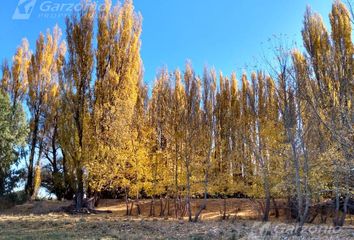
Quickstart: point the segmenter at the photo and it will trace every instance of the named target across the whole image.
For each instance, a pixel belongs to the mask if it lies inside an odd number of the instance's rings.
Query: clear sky
[[[151,83],[158,69],[165,65],[171,70],[177,67],[183,69],[186,60],[190,59],[197,72],[201,73],[204,65],[213,66],[218,70],[222,70],[226,75],[234,71],[239,75],[244,70],[249,70],[256,63],[255,59],[260,58],[267,46],[267,40],[274,35],[285,34],[290,41],[296,41],[301,45],[301,32],[303,17],[307,4],[311,6],[313,10],[320,13],[328,25],[328,16],[333,0],[194,0],[134,0],[135,8],[143,14],[142,52],[141,50],[145,71],[145,81]],[[64,21],[66,15],[70,14],[72,4],[78,4],[80,0],[8,0],[2,2],[0,9],[0,59],[6,58],[10,60],[22,38],[28,38],[32,51],[39,33],[51,28],[57,23],[64,31],[65,27]],[[22,13],[31,13],[26,21],[13,19],[18,4],[25,1],[32,2],[33,9],[18,10]],[[19,19],[19,14],[14,17]],[[98,4],[104,1],[99,0]]]

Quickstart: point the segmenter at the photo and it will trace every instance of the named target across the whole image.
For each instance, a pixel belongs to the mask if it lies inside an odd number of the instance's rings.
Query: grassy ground
[[[103,201],[100,209],[109,209],[114,212],[110,214],[86,215],[70,215],[63,213],[47,213],[53,210],[69,203],[44,201],[46,202],[38,202],[28,203],[3,212],[0,216],[0,239],[140,239],[138,240],[147,239],[354,239],[354,229],[349,225],[344,229],[335,230],[329,225],[306,225],[302,237],[293,236],[292,231],[295,225],[280,223],[284,220],[278,220],[272,219],[272,223],[263,223],[255,220],[251,220],[241,216],[249,214],[251,216],[257,212],[250,209],[242,209],[238,208],[236,212],[241,215],[235,215],[224,221],[220,220],[220,208],[224,205],[219,201],[213,201],[209,202],[208,209],[204,213],[202,222],[196,223],[189,223],[184,220],[177,220],[173,218],[159,218],[147,217],[148,203],[143,208],[143,216],[124,217],[124,212],[125,206],[123,202],[118,203],[115,201]],[[240,200],[231,200],[230,204],[234,203],[236,205],[243,202]],[[229,207],[227,212],[232,213],[232,207]],[[251,203],[248,207],[252,207]]]

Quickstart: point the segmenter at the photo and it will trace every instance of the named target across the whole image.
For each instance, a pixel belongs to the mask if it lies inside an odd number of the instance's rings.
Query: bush
[[[25,203],[28,199],[28,197],[24,191],[19,191],[17,192],[13,192],[0,197],[0,210],[7,209],[13,207],[13,206]]]

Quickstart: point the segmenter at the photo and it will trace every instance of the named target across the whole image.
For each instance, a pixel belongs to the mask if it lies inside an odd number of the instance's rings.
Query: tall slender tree
[[[62,85],[63,98],[65,106],[61,122],[62,131],[60,136],[63,153],[66,159],[70,164],[75,174],[75,191],[76,211],[82,208],[84,192],[84,165],[88,162],[91,155],[89,151],[87,141],[89,123],[90,89],[90,85],[92,78],[92,72],[94,55],[92,46],[93,38],[94,7],[89,4],[84,4],[81,8],[78,16],[74,15],[70,18],[66,18],[66,31],[69,59],[66,68],[66,74],[65,81]]]
[[[96,56],[97,61],[96,72],[97,78],[95,82],[91,125],[92,142],[96,147],[96,151],[92,160],[87,165],[90,172],[91,180],[90,184],[94,189],[99,191],[104,187],[114,189],[121,187],[125,190],[127,199],[131,188],[132,175],[137,175],[133,166],[137,164],[135,155],[136,153],[136,144],[132,131],[134,115],[136,110],[142,76],[142,64],[140,54],[141,16],[134,12],[132,1],[128,0],[121,6],[118,5],[112,8],[110,1],[106,1],[104,6],[99,13],[98,20],[98,33],[97,38],[98,50]],[[109,171],[113,167],[113,171]]]

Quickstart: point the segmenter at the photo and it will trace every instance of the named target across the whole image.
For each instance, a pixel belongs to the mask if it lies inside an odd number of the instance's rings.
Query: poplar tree
[[[174,169],[173,165],[171,148],[172,144],[171,134],[171,130],[175,124],[170,119],[171,115],[172,91],[169,72],[168,74],[167,69],[163,69],[158,73],[152,93],[150,104],[151,123],[154,129],[154,135],[153,160],[151,172],[152,172],[152,191],[151,193],[152,197],[150,215],[154,215],[155,213],[154,207],[155,197],[166,193],[170,194],[172,190],[175,175],[173,173]]]
[[[171,151],[171,155],[174,168],[173,170],[173,174],[175,205],[175,217],[179,216],[181,211],[181,191],[185,182],[184,179],[185,179],[184,175],[182,158],[183,144],[182,145],[183,135],[183,127],[182,123],[183,119],[184,104],[184,100],[185,96],[184,87],[182,83],[182,78],[180,70],[175,70],[173,74],[173,79],[174,83],[171,102],[171,113],[169,119],[169,123],[171,134],[171,143],[169,144]]]
[[[183,122],[183,141],[184,147],[182,155],[185,169],[186,179],[186,208],[188,216],[189,221],[192,221],[192,209],[191,204],[192,184],[193,174],[195,171],[195,164],[200,160],[198,139],[200,132],[201,113],[200,106],[201,97],[200,92],[201,83],[200,79],[196,76],[190,62],[187,62],[184,74],[185,97],[184,101]]]
[[[43,173],[44,177],[42,185],[45,185],[52,192],[56,195],[59,200],[63,199],[66,188],[71,188],[65,185],[64,174],[62,171],[64,171],[63,160],[59,143],[59,124],[61,99],[60,92],[60,84],[63,80],[63,74],[65,62],[66,47],[66,43],[61,41],[61,30],[56,26],[53,31],[53,45],[57,48],[53,55],[53,65],[51,71],[51,81],[48,96],[48,102],[47,102],[44,114],[44,124],[45,132],[43,138],[43,158],[48,161],[48,164],[43,167],[45,171]]]
[[[88,148],[88,140],[90,93],[90,84],[92,79],[93,57],[94,56],[92,47],[93,35],[93,29],[94,9],[92,5],[84,4],[81,8],[78,16],[74,15],[70,18],[66,18],[66,32],[69,58],[66,66],[66,74],[65,79],[61,85],[63,94],[63,113],[60,120],[60,142],[65,159],[69,162],[75,177],[75,192],[76,210],[82,209],[84,190],[84,169],[85,163],[89,162],[91,155]]]
[[[304,27],[302,32],[304,45],[307,53],[304,55],[298,51],[294,51],[293,58],[297,84],[299,85],[301,97],[309,104],[313,113],[330,134],[332,141],[336,142],[340,150],[341,157],[337,158],[334,162],[333,182],[335,186],[334,190],[336,198],[336,216],[334,220],[335,225],[343,226],[347,208],[347,204],[350,197],[350,179],[352,174],[353,160],[353,153],[352,149],[353,143],[353,120],[353,110],[352,103],[353,93],[352,74],[353,60],[353,45],[351,37],[351,27],[350,14],[344,4],[339,1],[335,1],[330,14],[331,34],[328,33],[323,23],[321,18],[318,14],[314,14],[309,10],[305,13]],[[339,207],[340,195],[345,196],[344,201],[344,213],[340,218],[339,213]]]
[[[140,54],[141,16],[134,12],[132,1],[128,0],[121,6],[118,5],[112,8],[110,1],[106,1],[104,6],[99,13],[98,20],[97,50],[96,57],[97,62],[96,71],[97,77],[94,88],[93,108],[91,125],[92,143],[97,148],[93,158],[88,165],[91,179],[90,181],[91,187],[98,191],[104,188],[116,189],[120,187],[124,189],[127,199],[130,191],[133,190],[131,185],[132,175],[136,175],[136,170],[133,166],[137,164],[135,161],[137,152],[133,131],[133,121],[139,94],[139,86],[141,82],[142,74],[142,64]]]
[[[47,121],[46,116],[50,102],[54,98],[58,91],[57,80],[54,76],[57,70],[56,60],[58,56],[58,51],[60,42],[60,29],[56,26],[53,31],[53,35],[48,31],[45,37],[42,33],[39,37],[36,43],[36,51],[32,56],[30,65],[28,71],[28,98],[27,102],[31,115],[30,126],[31,130],[30,135],[30,151],[28,173],[28,179],[26,187],[28,194],[34,198],[36,197],[40,184],[40,177],[41,173],[40,166],[40,161],[42,157],[44,140],[47,129],[46,122]],[[35,153],[37,153],[36,169],[33,173],[34,165],[34,161]]]
[[[204,160],[200,163],[204,173],[204,180],[203,184],[204,192],[204,201],[200,206],[199,210],[197,210],[194,218],[194,222],[197,222],[202,211],[206,209],[207,201],[208,196],[210,191],[210,180],[209,176],[212,163],[212,156],[214,152],[214,145],[215,123],[215,119],[214,115],[216,100],[216,80],[215,71],[210,71],[205,67],[203,75],[202,103],[201,122],[202,129],[201,130],[201,140],[202,144],[201,148],[203,153]]]

